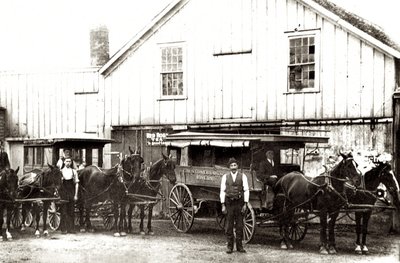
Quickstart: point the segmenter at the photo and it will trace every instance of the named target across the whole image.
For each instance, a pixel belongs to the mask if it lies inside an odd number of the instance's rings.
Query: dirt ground
[[[100,229],[94,233],[82,233],[62,235],[59,231],[51,232],[49,237],[34,238],[33,229],[29,228],[26,232],[12,231],[14,240],[0,242],[0,262],[111,262],[115,263],[122,262],[257,262],[364,262],[400,262],[400,235],[386,235],[370,233],[368,241],[370,251],[370,255],[355,255],[353,251],[355,235],[353,229],[340,227],[337,232],[338,255],[320,255],[317,248],[319,237],[317,225],[311,228],[302,242],[296,245],[293,250],[283,251],[279,249],[279,231],[275,228],[257,228],[255,237],[251,243],[245,245],[246,254],[234,253],[229,255],[225,253],[226,244],[223,232],[212,219],[196,219],[190,233],[177,233],[169,220],[155,220],[153,224],[155,236],[139,236],[138,231],[138,221],[133,222],[136,232],[125,237],[113,237],[112,233]]]

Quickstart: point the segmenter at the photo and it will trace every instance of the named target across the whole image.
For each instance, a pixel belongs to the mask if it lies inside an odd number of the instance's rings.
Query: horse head
[[[392,170],[392,168],[390,164],[386,162],[379,162],[377,167],[377,171],[379,172],[378,176],[379,182],[380,183],[384,184],[393,199],[393,203],[398,210],[400,210],[400,189],[399,184]]]
[[[142,157],[140,155],[140,150],[132,151],[131,147],[129,146],[130,155],[125,157],[122,161],[121,159],[121,164],[125,177],[126,175],[129,177],[129,181],[139,178],[142,169],[142,164],[144,161]]]
[[[4,193],[11,199],[15,199],[18,187],[18,178],[17,174],[19,170],[19,166],[16,170],[10,169],[3,170],[0,174],[0,191]]]
[[[62,185],[62,173],[60,169],[56,166],[55,166],[48,164],[48,167],[43,170],[42,175],[42,188],[47,191],[50,195],[54,196],[58,196],[59,195],[59,191]]]
[[[339,180],[333,180],[337,182],[335,183],[342,182],[343,182],[349,183],[353,186],[359,186],[361,182],[361,173],[358,169],[357,166],[358,166],[354,159],[352,154],[351,152],[347,154],[340,152],[341,157],[343,158],[339,163],[332,171],[331,173],[333,177],[337,178]],[[343,184],[342,183],[340,188],[344,187],[344,183]]]

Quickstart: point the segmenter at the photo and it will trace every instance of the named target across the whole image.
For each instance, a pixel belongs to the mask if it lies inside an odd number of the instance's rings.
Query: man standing
[[[257,173],[257,179],[264,183],[264,187],[263,191],[266,193],[261,195],[261,199],[262,207],[264,208],[271,209],[273,205],[274,194],[273,189],[278,179],[277,174],[277,170],[274,161],[274,153],[272,150],[268,150],[265,155],[266,155],[266,158],[260,162]],[[268,185],[270,188],[265,187]]]
[[[229,254],[233,252],[234,240],[234,234],[233,230],[235,226],[236,238],[236,248],[238,252],[244,253],[246,252],[243,248],[242,242],[243,236],[243,216],[246,211],[249,198],[249,189],[247,177],[246,175],[238,171],[238,164],[235,158],[230,158],[228,164],[231,173],[224,174],[221,181],[220,199],[222,206],[222,213],[226,215],[226,227],[225,231],[228,243],[226,252]]]
[[[2,171],[6,169],[10,169],[10,164],[9,160],[8,155],[4,150],[4,142],[2,141],[0,141],[0,171]]]
[[[61,194],[61,199],[67,201],[66,203],[62,204],[61,209],[61,218],[60,227],[62,234],[66,234],[67,232],[71,233],[75,233],[74,226],[74,202],[78,200],[78,196],[79,182],[78,175],[76,170],[72,168],[72,160],[70,156],[65,156],[64,165],[66,166],[62,169],[63,181],[61,191],[60,196]]]

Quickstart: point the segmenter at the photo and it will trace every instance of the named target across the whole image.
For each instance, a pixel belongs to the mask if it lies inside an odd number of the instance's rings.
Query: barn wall
[[[395,67],[393,58],[352,34],[316,12],[294,0],[248,1],[244,0],[226,1],[193,1],[189,2],[148,38],[144,40],[139,48],[130,52],[129,56],[105,78],[105,96],[112,101],[105,104],[105,111],[109,113],[105,127],[112,125],[149,125],[234,122],[238,123],[259,121],[318,119],[379,118],[392,116],[392,94],[395,89]],[[317,30],[319,34],[319,50],[318,91],[287,93],[288,31],[299,30]],[[169,43],[181,43],[184,47],[184,85],[186,93],[184,99],[161,99],[160,68],[161,60],[160,47]]]
[[[97,118],[98,114],[97,100],[98,90],[98,77],[97,68],[87,69],[87,70],[55,72],[16,73],[10,72],[4,72],[0,73],[0,107],[7,108],[7,124],[8,130],[7,137],[24,137],[37,138],[58,133],[89,132],[98,133],[98,122]]]

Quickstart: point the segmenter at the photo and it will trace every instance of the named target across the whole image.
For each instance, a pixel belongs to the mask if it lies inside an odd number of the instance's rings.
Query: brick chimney
[[[108,34],[109,34],[108,30],[106,26],[100,26],[95,28],[90,31],[90,50],[91,62],[91,66],[103,66],[109,59],[109,41]]]

